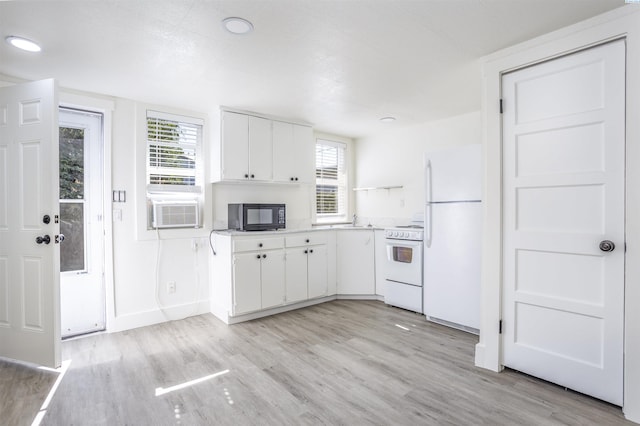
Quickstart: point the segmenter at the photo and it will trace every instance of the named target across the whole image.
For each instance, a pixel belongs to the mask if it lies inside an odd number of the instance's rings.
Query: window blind
[[[316,147],[316,189],[317,215],[346,215],[346,190],[347,184],[345,162],[346,145],[342,143],[323,140],[317,140]]]
[[[178,117],[170,117],[166,114],[147,111],[147,143],[148,149],[147,184],[158,190],[189,190],[190,187],[195,188],[196,184],[199,145],[202,137],[202,124],[182,120]]]

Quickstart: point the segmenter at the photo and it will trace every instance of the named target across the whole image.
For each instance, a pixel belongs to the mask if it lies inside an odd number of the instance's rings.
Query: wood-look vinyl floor
[[[373,301],[341,301],[327,303],[228,327],[210,314],[119,333],[97,335],[63,342],[63,359],[71,359],[71,364],[51,402],[41,424],[49,425],[496,425],[627,425],[619,408],[513,371],[493,373],[473,366],[476,336],[424,321],[424,317]],[[55,379],[55,374],[14,364],[0,362],[0,424],[30,425]]]

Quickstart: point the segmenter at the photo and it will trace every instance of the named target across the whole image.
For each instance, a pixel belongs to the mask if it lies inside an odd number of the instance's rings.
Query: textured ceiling
[[[624,5],[624,0],[229,0],[218,1],[180,0],[0,1],[0,36],[21,35],[39,42],[44,50],[38,54],[22,52],[0,42],[0,73],[24,79],[56,78],[63,87],[189,109],[207,113],[222,105],[309,122],[320,130],[353,137],[365,136],[386,127],[411,125],[476,110],[480,108],[480,77],[478,59],[486,54]],[[256,29],[248,35],[234,36],[223,30],[221,19],[238,15],[251,21]],[[378,118],[391,115],[399,119],[393,124],[379,123]]]

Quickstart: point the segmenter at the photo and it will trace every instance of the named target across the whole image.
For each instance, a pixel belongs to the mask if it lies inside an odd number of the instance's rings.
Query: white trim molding
[[[501,96],[501,78],[504,73],[619,38],[625,38],[627,53],[626,88],[627,92],[626,109],[626,228],[627,260],[640,258],[640,176],[640,119],[640,58],[640,7],[636,5],[626,5],[615,10],[560,30],[492,54],[483,59],[483,78],[482,109],[484,124],[483,136],[485,169],[484,182],[484,233],[482,271],[481,317],[480,340],[476,347],[475,365],[498,372],[503,368],[499,322],[501,318],[502,270],[502,186],[501,117],[499,111],[499,100]],[[628,420],[640,423],[640,311],[636,308],[640,303],[640,262],[627,262],[625,273],[625,337],[624,400],[623,411]]]

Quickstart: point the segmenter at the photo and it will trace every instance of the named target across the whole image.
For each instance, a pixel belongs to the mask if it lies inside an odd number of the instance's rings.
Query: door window
[[[65,241],[60,247],[60,272],[84,272],[86,268],[85,254],[86,250],[85,225],[85,192],[84,188],[85,176],[85,129],[60,126],[59,131],[60,177],[60,231],[65,237]]]

